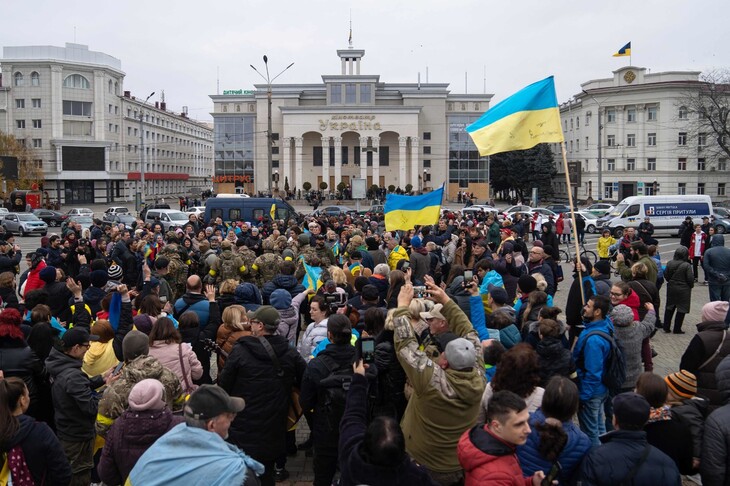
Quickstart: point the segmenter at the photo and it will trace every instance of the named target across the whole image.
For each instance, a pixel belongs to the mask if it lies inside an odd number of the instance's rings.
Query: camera
[[[428,296],[427,292],[427,288],[424,286],[414,286],[413,289],[414,294],[414,298],[424,298]]]
[[[346,306],[346,294],[338,292],[334,292],[332,293],[324,293],[323,296],[331,314],[336,313],[339,308]]]

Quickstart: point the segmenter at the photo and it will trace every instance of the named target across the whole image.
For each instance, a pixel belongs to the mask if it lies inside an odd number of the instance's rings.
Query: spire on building
[[[350,12],[349,31],[349,36],[348,40],[349,48],[351,49],[353,48],[352,35],[352,23],[351,10],[350,8]]]

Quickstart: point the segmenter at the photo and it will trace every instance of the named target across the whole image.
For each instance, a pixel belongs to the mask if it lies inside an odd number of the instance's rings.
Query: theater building
[[[272,170],[267,169],[268,85],[258,83],[252,91],[236,89],[210,96],[213,102],[215,165],[214,184],[218,192],[265,192],[269,189],[282,191],[287,187],[296,194],[306,182],[315,190],[326,182],[326,193],[348,186],[354,178],[366,179],[368,186],[410,188],[414,191],[429,190],[446,182],[447,192],[453,200],[460,189],[473,191],[481,198],[487,198],[487,159],[480,157],[463,128],[488,109],[492,94],[451,94],[448,83],[383,83],[379,75],[365,74],[364,63],[365,50],[350,48],[337,51],[340,73],[322,75],[322,84],[271,84],[272,152]],[[271,182],[273,174],[278,175],[278,183]]]

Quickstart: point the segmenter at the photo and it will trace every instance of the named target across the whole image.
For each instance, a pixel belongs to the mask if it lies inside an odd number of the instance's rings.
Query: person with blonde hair
[[[236,342],[240,337],[252,335],[251,326],[246,313],[246,310],[242,305],[229,305],[223,312],[222,317],[222,323],[217,331],[216,342],[227,355],[231,352]],[[218,369],[222,370],[226,358],[221,354],[218,355]]]
[[[225,311],[227,307],[228,307],[237,303],[235,295],[235,290],[239,283],[236,279],[227,279],[222,281],[219,288],[219,295],[217,300],[221,313]]]

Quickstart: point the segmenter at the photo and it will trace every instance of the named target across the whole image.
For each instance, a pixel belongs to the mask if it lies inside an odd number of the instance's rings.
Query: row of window
[[[22,119],[17,119],[16,122],[16,128],[19,129],[25,129],[26,127],[26,120]],[[33,119],[32,122],[32,126],[34,129],[38,129],[42,128],[42,120],[40,119]]]
[[[688,142],[688,132],[678,132],[677,144],[680,146],[686,146]],[[637,142],[636,138],[636,134],[626,134],[626,147],[636,147]],[[647,133],[647,146],[657,146],[657,135],[655,132]],[[697,143],[698,147],[705,147],[707,144],[707,133],[700,133],[697,137]],[[617,147],[616,139],[616,135],[606,135],[606,147]],[[575,149],[580,151],[580,142],[577,138],[575,141]],[[585,145],[584,149],[588,150],[589,137],[585,137]],[[573,141],[570,141],[570,150],[573,151]]]
[[[564,130],[572,129],[580,129],[580,117],[576,116],[575,118],[564,119]],[[654,121],[658,120],[658,106],[654,105],[646,107],[647,117],[647,121]],[[606,123],[612,123],[616,122],[617,110],[612,108],[605,109],[605,119]],[[637,122],[637,110],[634,108],[630,108],[626,110],[626,121],[629,123]],[[687,109],[681,106],[678,115],[680,119],[687,119]],[[592,114],[590,111],[585,114],[585,126],[589,126],[591,120]]]
[[[639,170],[656,171],[657,169],[657,158],[647,158],[645,167],[637,167],[637,158],[627,158],[625,169],[629,171]],[[688,171],[688,162],[687,158],[677,158],[677,171]],[[696,170],[700,171],[704,171],[708,169],[708,164],[706,158],[698,158],[696,162]],[[613,171],[617,170],[616,158],[608,158],[606,161],[606,171]],[[727,159],[718,159],[715,168],[718,171],[727,171]]]
[[[19,98],[15,100],[15,105],[16,109],[25,109],[26,105],[25,104],[25,99]],[[41,103],[41,99],[39,98],[33,98],[31,99],[32,103],[32,108],[41,108],[42,104]]]
[[[144,121],[147,123],[151,123],[166,128],[180,131],[187,134],[210,139],[210,136],[204,134],[208,132],[203,132],[202,130],[172,121],[168,119],[162,118],[153,114],[150,118],[150,113],[144,113]],[[127,108],[127,117],[139,120],[139,113],[136,109],[133,112],[131,108]]]
[[[609,182],[604,184],[604,198],[611,200],[614,198],[614,187],[613,183]],[[659,187],[657,187],[652,184],[644,184],[644,195],[655,195],[659,193]],[[706,183],[701,182],[697,183],[696,190],[693,194],[698,194],[702,195],[707,194],[707,187]],[[687,190],[688,188],[687,183],[678,183],[676,194],[680,195],[684,195],[688,194]],[[718,196],[726,196],[726,191],[727,187],[726,183],[718,183],[716,194]]]

